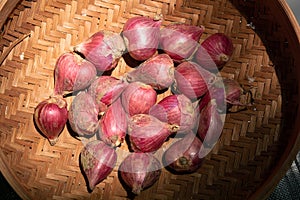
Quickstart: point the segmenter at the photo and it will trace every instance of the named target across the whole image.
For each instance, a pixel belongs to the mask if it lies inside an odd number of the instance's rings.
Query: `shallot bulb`
[[[70,126],[73,131],[75,132],[80,136],[91,136],[95,134],[99,127],[98,118],[99,108],[90,94],[84,91],[78,93],[73,100],[70,106],[68,117]]]
[[[127,84],[121,80],[112,76],[103,75],[98,77],[93,81],[88,89],[88,93],[93,97],[100,108],[100,112],[105,112],[108,106],[112,104],[115,100],[119,98],[119,97],[123,91]]]
[[[108,71],[114,68],[117,64],[119,60],[122,56],[126,49],[123,38],[120,34],[107,31],[98,31],[91,36],[86,40],[75,46],[74,51],[81,54],[88,60],[95,65],[97,71],[101,72]]]
[[[100,122],[99,135],[100,139],[106,143],[107,144],[113,147],[116,147],[122,144],[125,138],[127,127],[127,114],[124,110],[122,106],[120,98],[119,98],[109,106],[107,110],[101,118],[99,124]]]
[[[171,86],[174,81],[174,69],[175,71],[173,60],[166,54],[159,54],[157,55],[152,57],[147,60],[140,65],[135,70],[128,72],[126,76],[126,80],[129,82],[134,82],[139,81],[152,86],[153,88],[157,90],[161,90],[166,89]]]
[[[68,52],[61,55],[58,59],[55,66],[54,77],[55,82],[54,95],[63,95],[64,92],[70,92],[82,90],[88,87],[91,83],[96,77],[97,72],[95,66],[90,62],[82,58],[78,55],[72,52]]]
[[[95,186],[105,179],[112,171],[116,163],[117,159],[117,154],[114,149],[110,147],[103,142],[98,140],[94,140],[94,141],[89,142],[85,145],[80,154],[80,164],[82,168],[83,172],[86,177],[88,182],[88,186],[91,191],[94,190]]]
[[[176,125],[171,125],[167,123],[163,122],[152,116],[147,114],[137,114],[128,119],[128,128],[127,132],[129,136],[129,140],[131,145],[132,150],[136,152],[153,152],[159,149],[171,134],[175,133],[180,128]]]
[[[198,42],[204,30],[204,26],[196,26],[185,24],[179,23],[175,23],[177,24],[172,24],[168,25],[161,29],[160,44],[162,49],[176,62],[180,62],[186,60],[188,60],[192,56],[196,49],[199,43]]]
[[[158,159],[154,157],[154,155],[146,153],[130,153],[121,163],[119,169],[121,179],[125,182],[127,186],[129,186],[134,194],[138,195],[142,192],[141,191],[148,188],[158,181],[159,178],[161,173],[161,168],[162,168],[161,164]]]
[[[196,135],[191,131],[189,131],[183,138],[175,142],[164,152],[163,157],[163,163],[172,171],[174,171],[178,173],[192,173],[198,170],[201,166],[203,162],[204,155],[207,155],[206,151],[207,151],[203,146],[203,145],[200,139],[196,137]]]
[[[196,63],[187,61],[183,62],[176,67],[175,74],[175,80],[173,86],[172,84],[172,88],[175,93],[179,93],[183,94],[192,100],[198,99],[199,98],[205,94],[210,86],[214,81],[216,78],[216,76],[208,71],[204,69]]]
[[[51,97],[47,99],[40,102],[35,109],[34,114],[34,119],[36,124],[38,128],[41,132],[48,140],[52,146],[55,145],[58,140],[59,135],[63,130],[67,121],[68,117],[67,104],[66,100],[59,96],[51,96]]]
[[[179,127],[178,133],[183,133],[194,128],[196,125],[198,121],[198,112],[197,105],[198,107],[198,102],[193,102],[183,94],[173,94],[175,95],[170,95],[164,98],[159,102],[153,106],[151,108],[149,112],[150,114],[160,120],[169,124],[178,125]]]
[[[128,84],[121,95],[122,104],[124,108],[125,111],[131,116],[135,115],[136,114],[148,113],[150,108],[156,103],[157,98],[157,94],[155,90],[149,85],[139,82],[133,82],[129,84]]]
[[[128,19],[124,25],[122,34],[129,54],[133,59],[140,61],[146,60],[151,57],[156,53],[159,43],[161,19],[152,19],[148,17],[142,16],[136,16]]]
[[[230,38],[226,35],[222,33],[215,33],[210,36],[203,41],[198,49],[195,54],[195,56],[196,62],[204,68],[210,71],[217,71],[223,67],[230,59],[233,53],[233,44]]]
[[[227,108],[228,108],[233,105],[246,106],[247,104],[241,102],[241,96],[243,95],[244,91],[240,84],[235,80],[227,78],[219,78],[210,88],[210,92],[206,94],[204,98],[202,99],[205,101],[201,101],[203,105],[206,100],[207,104],[210,100],[215,99],[217,107],[217,109],[221,114],[222,112],[226,112]]]
[[[207,147],[213,147],[213,146],[218,140],[221,135],[223,128],[224,123],[221,115],[218,111],[217,109],[217,105],[215,99],[212,99],[201,111],[200,113],[199,124],[198,128],[197,133],[200,138]]]

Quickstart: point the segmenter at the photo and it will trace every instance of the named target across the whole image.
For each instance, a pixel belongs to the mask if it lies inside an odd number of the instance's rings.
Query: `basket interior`
[[[33,122],[33,110],[39,102],[51,95],[54,86],[53,71],[56,60],[62,53],[69,51],[77,44],[99,30],[108,30],[120,33],[124,24],[128,18],[138,15],[151,16],[162,13],[164,17],[163,26],[175,22],[180,22],[195,25],[202,25],[206,28],[201,41],[213,33],[222,32],[232,38],[235,49],[232,59],[221,71],[222,76],[235,79],[248,91],[253,94],[254,107],[237,112],[227,114],[222,136],[197,173],[186,175],[175,175],[164,169],[159,180],[155,185],[141,193],[136,199],[218,199],[222,198],[239,199],[252,196],[268,179],[276,184],[276,180],[269,179],[273,172],[280,169],[279,163],[284,155],[293,147],[298,138],[296,123],[298,115],[298,84],[299,74],[296,67],[300,53],[296,37],[277,1],[231,0],[126,0],[121,1],[79,0],[42,0],[36,1],[22,0],[7,19],[1,31],[0,50],[2,56],[9,52],[0,68],[0,106],[1,112],[0,123],[1,171],[21,197],[25,199],[72,199],[125,199],[131,197],[119,180],[117,168],[91,193],[87,192],[86,183],[79,167],[79,154],[82,148],[82,143],[71,136],[66,128],[61,135],[58,143],[54,146],[50,146],[47,140],[38,133]],[[112,75],[121,76],[129,69],[122,60]]]

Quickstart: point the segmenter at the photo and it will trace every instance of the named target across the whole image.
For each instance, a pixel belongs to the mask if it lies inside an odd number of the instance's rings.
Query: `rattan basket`
[[[299,123],[300,119],[299,105],[300,101],[299,87],[300,79],[300,36],[299,27],[294,16],[284,0],[117,0],[1,0],[0,5],[0,59],[1,63],[0,72],[0,168],[2,173],[21,198],[26,199],[124,199],[131,198],[120,182],[116,168],[92,193],[87,192],[86,183],[79,167],[79,154],[83,146],[81,142],[70,135],[66,128],[61,135],[59,142],[54,146],[50,146],[47,140],[38,133],[33,122],[33,110],[39,102],[51,95],[53,88],[53,70],[57,57],[99,30],[109,30],[120,33],[126,20],[135,15],[153,16],[161,12],[164,17],[163,25],[173,22],[180,22],[196,25],[203,25],[205,30],[201,40],[216,32],[224,32],[233,39],[235,50],[231,61],[222,69],[221,74],[239,81],[245,89],[251,90],[256,108],[227,114],[223,134],[211,153],[206,157],[204,163],[197,173],[186,175],[175,175],[164,169],[159,180],[155,185],[141,193],[136,199],[243,199],[247,198],[262,199],[267,197],[288,169],[300,147]],[[123,62],[113,74],[117,76],[123,74],[127,69]]]

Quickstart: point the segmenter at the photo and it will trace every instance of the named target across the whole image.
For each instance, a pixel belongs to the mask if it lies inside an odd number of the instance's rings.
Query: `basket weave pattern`
[[[118,180],[117,168],[91,193],[87,192],[86,184],[79,167],[79,154],[83,146],[81,142],[70,135],[66,128],[60,136],[59,142],[54,146],[50,146],[47,140],[37,132],[32,119],[34,109],[39,102],[51,95],[54,87],[53,71],[56,60],[62,53],[69,51],[77,44],[99,30],[109,30],[120,33],[127,19],[136,15],[148,16],[152,17],[159,13],[163,14],[164,18],[163,26],[175,22],[180,22],[195,25],[202,25],[206,28],[201,40],[216,32],[223,32],[232,38],[235,49],[232,59],[221,72],[223,76],[238,80],[245,89],[252,92],[254,100],[254,107],[235,113],[227,114],[223,134],[212,152],[207,156],[203,165],[196,174],[184,175],[176,175],[164,170],[158,182],[152,187],[142,192],[138,199],[242,199],[251,195],[266,179],[287,146],[295,121],[298,89],[294,83],[297,77],[294,72],[295,64],[288,45],[288,39],[280,23],[275,23],[274,16],[271,12],[272,1],[234,0],[154,0],[124,0],[120,1],[80,0],[41,0],[35,1],[23,0],[14,10],[3,27],[0,37],[0,51],[3,56],[11,45],[26,34],[31,34],[13,48],[0,68],[0,133],[1,161],[5,167],[5,172],[13,177],[15,187],[22,188],[20,194],[23,198],[38,199],[127,199],[127,192]],[[122,59],[113,76],[121,76],[129,69]]]

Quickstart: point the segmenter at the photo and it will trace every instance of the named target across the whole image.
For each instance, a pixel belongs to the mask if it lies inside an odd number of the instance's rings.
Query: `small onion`
[[[85,175],[88,181],[88,186],[91,191],[94,190],[95,186],[105,179],[112,171],[116,163],[117,159],[117,154],[114,149],[110,147],[103,142],[98,140],[93,140],[95,141],[88,142],[82,150],[80,154],[80,164]]]
[[[170,95],[164,98],[159,102],[153,106],[151,108],[149,112],[150,114],[151,115],[162,121],[171,124],[180,126],[178,131],[179,133],[183,133],[194,128],[196,125],[198,121],[198,110],[197,105],[198,107],[198,102],[193,102],[183,94],[173,94],[175,95]]]
[[[195,26],[186,24],[178,23],[174,23],[176,24],[172,24],[168,25],[161,29],[161,33],[160,42],[161,48],[176,62],[180,62],[186,60],[187,60],[192,56],[196,49],[198,45],[198,42],[204,30],[204,26]]]
[[[146,60],[155,54],[157,50],[159,43],[160,30],[161,20],[159,19],[152,19],[148,17],[142,16],[136,16],[128,19],[124,25],[122,34],[128,51],[131,57],[136,60],[141,61]]]
[[[157,55],[152,57],[147,60],[140,65],[135,70],[128,72],[126,76],[126,80],[129,82],[134,82],[139,81],[152,86],[154,89],[159,90],[168,89],[174,81],[174,69],[175,71],[173,60],[166,54],[159,54]]]
[[[158,181],[159,178],[161,173],[161,168],[162,168],[161,164],[157,158],[155,158],[152,154],[142,153],[130,153],[121,163],[119,169],[121,179],[125,182],[127,186],[129,186],[134,194],[138,195],[142,192],[141,191],[148,188]]]
[[[74,51],[81,54],[88,60],[95,65],[97,71],[101,72],[108,71],[114,68],[117,64],[119,60],[122,56],[126,49],[123,38],[120,34],[107,31],[98,31],[91,36],[86,40],[74,47]]]
[[[66,100],[59,96],[51,96],[51,97],[39,103],[35,109],[34,114],[34,119],[36,124],[38,128],[41,132],[47,138],[51,145],[55,145],[58,139],[59,135],[62,131],[64,128],[68,118],[67,104]]]
[[[136,152],[153,152],[159,149],[171,134],[177,132],[179,127],[176,125],[172,125],[162,122],[156,118],[150,115],[146,114],[138,114],[129,118],[128,125],[128,131],[129,139],[132,150]]]
[[[201,65],[204,68],[210,71],[217,71],[223,67],[230,59],[233,53],[233,44],[230,38],[224,34],[222,33],[215,33],[210,36],[203,41],[198,49],[195,54],[195,58],[197,63]]]
[[[157,98],[157,94],[155,90],[149,85],[139,82],[133,82],[129,84],[128,84],[121,95],[121,100],[125,111],[131,116],[135,115],[136,114],[148,113],[150,108],[156,103]]]
[[[93,81],[88,89],[88,93],[93,97],[100,108],[100,112],[105,112],[105,111],[109,105],[110,105],[120,96],[127,84],[121,80],[112,76],[103,75],[98,77]]]
[[[61,55],[58,59],[55,66],[54,76],[55,86],[54,90],[54,94],[59,95],[63,95],[63,92],[70,92],[82,90],[88,87],[91,83],[96,77],[97,72],[95,66],[90,62],[82,58],[76,54],[72,52],[68,52]]]
[[[120,98],[119,98],[109,106],[108,109],[101,118],[99,124],[100,122],[100,127],[98,132],[99,134],[100,139],[106,143],[107,144],[113,147],[116,147],[122,144],[125,138],[127,127],[127,115],[122,106]]]
[[[189,131],[183,138],[179,140],[174,143],[164,152],[163,157],[163,162],[167,167],[173,171],[180,173],[190,173],[194,172],[199,169],[203,162],[204,155],[208,154],[207,153],[206,150],[203,146],[202,142],[196,136],[192,131]]]
[[[196,63],[185,61],[187,62],[183,62],[176,67],[175,74],[175,80],[173,85],[172,86],[173,91],[176,93],[181,93],[183,94],[192,100],[198,99],[199,98],[205,94],[208,90],[209,86],[214,82],[216,78],[215,75],[204,69]]]
[[[70,126],[72,130],[78,134],[80,136],[91,136],[95,134],[99,128],[98,119],[99,108],[90,94],[84,91],[77,93],[70,106],[68,117]]]
[[[217,109],[217,105],[215,99],[212,99],[201,111],[200,113],[199,124],[198,128],[197,133],[200,138],[206,146],[211,147],[216,143],[221,135],[223,128],[224,123],[220,114]]]

